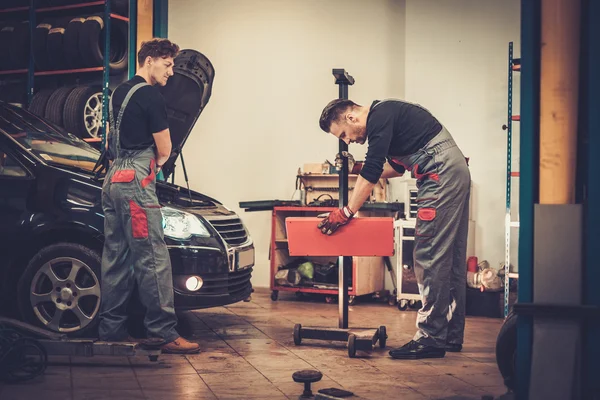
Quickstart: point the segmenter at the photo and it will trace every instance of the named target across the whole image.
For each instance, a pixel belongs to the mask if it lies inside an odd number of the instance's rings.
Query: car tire
[[[62,87],[53,91],[51,96],[49,98],[46,107],[44,117],[55,124],[61,127],[64,127],[63,113],[66,101],[69,95],[74,89],[74,87]]]
[[[42,89],[36,93],[33,97],[31,102],[29,105],[28,110],[32,113],[38,116],[43,117],[45,116],[45,111],[47,107],[47,104],[50,98],[54,91],[53,89]]]
[[[12,69],[12,64],[10,58],[8,55],[9,53],[15,26],[14,22],[4,22],[0,24],[0,54],[2,54],[2,57],[0,57],[0,70],[8,70]]]
[[[63,39],[64,54],[67,67],[72,69],[83,68],[84,64],[81,57],[79,49],[79,38],[81,29],[85,20],[85,17],[76,17],[71,19],[67,26]]]
[[[34,60],[37,70],[42,71],[46,71],[50,69],[50,61],[48,60],[48,56],[46,48],[48,33],[53,27],[53,20],[46,19],[37,25],[34,31],[33,36],[33,48]]]
[[[69,243],[57,243],[43,248],[31,259],[20,278],[18,284],[18,305],[23,321],[54,332],[66,334],[72,337],[97,337],[101,299],[100,284],[101,275],[100,271],[101,263],[100,255],[96,251],[79,244]]]
[[[83,62],[86,67],[99,67],[104,65],[104,35],[105,23],[101,15],[92,15],[86,19],[80,30],[79,39],[79,49]],[[119,20],[115,19],[111,21],[111,32],[109,62],[109,69],[111,74],[118,74],[123,72],[127,69],[128,59],[127,45],[128,39],[127,24]]]
[[[102,103],[102,88],[99,86],[82,86],[74,88],[67,97],[63,111],[63,118],[64,128],[69,132],[81,138],[92,138],[101,137]]]
[[[30,35],[29,30],[29,21],[25,21],[14,24],[14,29],[10,44],[9,43],[10,60],[13,69],[24,69],[28,68],[29,50]]]
[[[63,70],[68,68],[65,55],[64,35],[69,22],[71,18],[59,18],[53,25],[52,29],[49,30],[46,41],[46,47],[47,57],[49,64],[49,68],[53,70]]]
[[[501,328],[497,337],[496,348],[496,359],[498,367],[507,388],[514,391],[516,387],[516,364],[515,366],[517,347],[517,314],[511,311],[505,320]]]

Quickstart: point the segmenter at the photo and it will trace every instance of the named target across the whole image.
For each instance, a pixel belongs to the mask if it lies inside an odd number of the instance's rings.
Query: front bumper
[[[246,268],[240,268],[236,261],[240,259],[238,253],[242,250],[255,252],[253,245],[237,248],[239,249],[225,251],[217,248],[198,246],[168,246],[172,265],[175,309],[198,309],[228,305],[248,298],[252,292],[251,279],[254,261],[252,254],[252,264]],[[185,286],[185,280],[192,275],[200,276],[204,282],[200,290],[193,292],[188,291]]]

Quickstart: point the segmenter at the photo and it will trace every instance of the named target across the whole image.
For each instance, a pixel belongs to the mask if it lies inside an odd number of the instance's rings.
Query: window
[[[27,173],[25,169],[19,164],[16,161],[13,157],[7,154],[0,150],[0,177],[27,177]]]

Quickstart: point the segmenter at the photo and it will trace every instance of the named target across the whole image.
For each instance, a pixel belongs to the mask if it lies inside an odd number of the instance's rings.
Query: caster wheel
[[[279,291],[275,290],[273,292],[272,290],[271,296],[271,300],[273,301],[277,301],[278,299],[278,292]]]
[[[296,324],[295,323],[293,336],[294,340],[294,344],[298,346],[299,345],[301,344],[301,324]]]
[[[356,335],[352,334],[350,334],[348,338],[348,345],[347,343],[348,349],[348,354],[350,358],[355,358],[356,354]]]
[[[412,309],[416,308],[417,301],[415,300],[409,300],[408,306]]]
[[[149,360],[150,362],[154,362],[158,361],[158,355],[149,355]]]
[[[250,302],[252,300],[252,296],[251,295],[249,296],[242,301],[246,302]]]
[[[398,309],[401,311],[405,311],[408,307],[408,301],[405,299],[401,299],[398,303]]]
[[[300,292],[295,292],[295,295],[298,300],[301,300],[305,298],[304,293]]]
[[[331,303],[335,303],[335,297],[333,296],[326,296],[325,299],[326,303],[331,304]]]
[[[386,342],[387,336],[386,327],[384,326],[380,326],[379,331],[379,344],[381,349],[384,349],[386,346]]]
[[[357,300],[356,301],[356,296],[349,296],[348,300],[348,304],[351,305],[352,305],[356,304]]]

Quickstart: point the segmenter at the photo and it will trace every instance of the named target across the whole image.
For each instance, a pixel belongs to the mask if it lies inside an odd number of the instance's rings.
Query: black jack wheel
[[[279,291],[275,290],[273,292],[272,290],[271,296],[271,300],[273,301],[277,301],[278,299],[278,292]]]
[[[299,345],[301,344],[301,339],[302,341],[301,334],[301,324],[296,324],[295,323],[293,336],[294,340],[294,344],[298,346]]]
[[[379,344],[381,349],[384,349],[386,346],[386,342],[387,336],[386,327],[384,326],[380,326],[378,333],[379,337]]]
[[[348,338],[348,342],[347,347],[348,345],[348,354],[350,358],[355,358],[356,354],[356,342],[357,338],[356,335],[352,334],[350,334]]]

